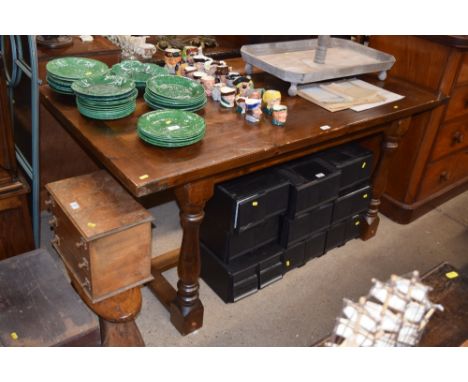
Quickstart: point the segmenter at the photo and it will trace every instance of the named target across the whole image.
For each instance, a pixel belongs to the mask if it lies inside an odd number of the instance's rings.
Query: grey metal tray
[[[317,39],[300,40],[274,43],[255,44],[242,46],[241,51],[242,58],[246,63],[246,72],[251,73],[254,66],[292,84],[287,92],[292,96],[297,95],[297,84],[302,84],[374,72],[379,72],[379,78],[383,81],[386,77],[386,73],[394,64],[395,58],[391,55],[348,40],[331,37],[324,64],[318,64],[314,62],[315,52],[317,48]]]

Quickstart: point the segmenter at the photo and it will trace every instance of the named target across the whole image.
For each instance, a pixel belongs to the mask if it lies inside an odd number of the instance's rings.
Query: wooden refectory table
[[[379,81],[373,77],[364,78],[376,85],[405,96],[402,100],[360,112],[348,110],[332,113],[301,98],[287,96],[287,84],[265,73],[254,73],[253,78],[256,87],[279,89],[283,95],[282,103],[288,106],[288,118],[285,127],[278,127],[271,124],[271,119],[265,118],[257,125],[250,124],[239,114],[233,110],[225,109],[210,99],[204,109],[198,113],[206,119],[206,136],[201,142],[185,148],[169,149],[153,147],[138,138],[136,128],[138,117],[151,110],[139,96],[136,111],[129,117],[113,121],[101,121],[89,119],[81,115],[76,107],[74,98],[54,93],[47,85],[40,88],[41,102],[79,143],[137,198],[157,193],[172,188],[179,206],[183,237],[180,250],[153,259],[152,272],[155,279],[149,286],[170,312],[172,324],[183,334],[187,334],[201,327],[203,322],[203,306],[200,300],[198,279],[200,271],[199,240],[199,227],[204,215],[204,205],[212,195],[215,184],[235,177],[345,143],[379,134],[383,135],[381,152],[373,174],[373,192],[369,210],[362,226],[361,239],[366,240],[374,236],[379,222],[378,211],[381,196],[386,187],[389,162],[408,126],[412,116],[434,108],[445,100],[436,95],[404,82],[396,80]],[[179,279],[176,290],[164,279],[161,273],[177,264]],[[227,61],[235,69],[243,64],[240,58]],[[320,128],[329,125],[329,130]]]

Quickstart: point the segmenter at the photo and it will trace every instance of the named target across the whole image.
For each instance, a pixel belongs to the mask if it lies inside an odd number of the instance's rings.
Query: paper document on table
[[[359,111],[364,110],[401,99],[403,96],[393,93],[360,80],[353,79],[343,81],[315,84],[304,85],[299,88],[298,94],[302,97],[332,112],[350,108],[355,111]]]

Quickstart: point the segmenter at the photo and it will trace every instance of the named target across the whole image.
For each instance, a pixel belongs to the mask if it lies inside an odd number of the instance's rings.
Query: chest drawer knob
[[[51,241],[51,245],[52,244],[56,246],[60,246],[60,238],[56,233]]]
[[[463,142],[464,138],[464,134],[462,132],[458,131],[457,131],[453,133],[452,140],[453,144],[459,144]]]
[[[81,237],[80,241],[75,244],[77,248],[81,248],[85,250],[87,250],[87,245],[86,241],[82,238]]]
[[[77,264],[80,269],[87,268],[85,269],[89,270],[89,263],[86,258],[83,257],[81,262]]]
[[[440,174],[439,179],[440,182],[445,182],[449,180],[449,173],[448,171],[444,171]]]

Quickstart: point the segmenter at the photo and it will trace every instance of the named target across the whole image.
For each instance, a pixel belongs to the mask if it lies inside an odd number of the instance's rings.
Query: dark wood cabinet
[[[441,203],[468,189],[468,37],[460,36],[371,36],[369,46],[396,56],[396,63],[389,73],[389,77],[397,77],[424,87],[439,94],[440,97],[448,97],[447,102],[431,111],[414,117],[408,132],[401,143],[401,149],[394,157],[390,172],[390,176],[393,181],[388,186],[382,200],[381,212],[400,223],[408,223],[434,208]]]

